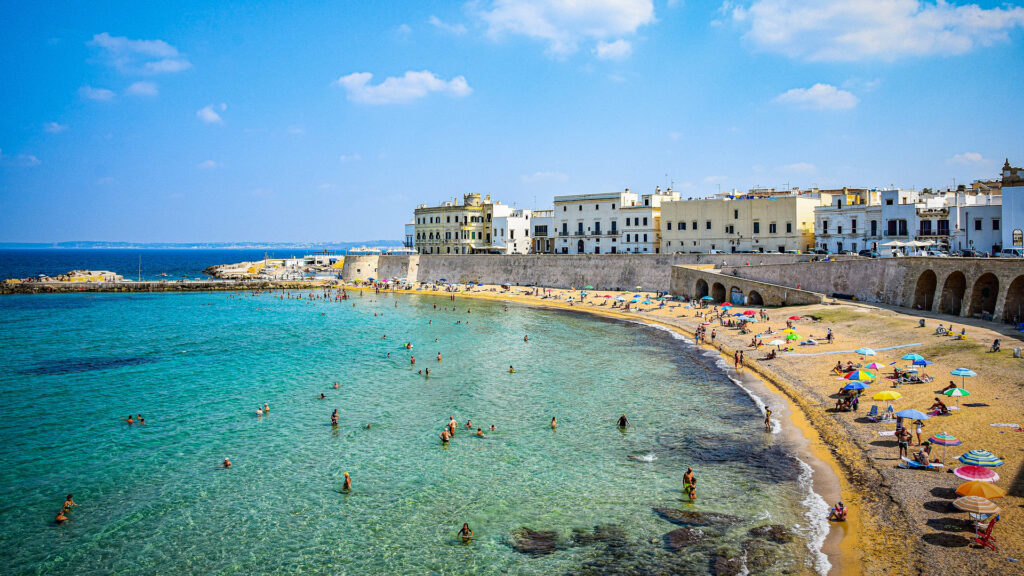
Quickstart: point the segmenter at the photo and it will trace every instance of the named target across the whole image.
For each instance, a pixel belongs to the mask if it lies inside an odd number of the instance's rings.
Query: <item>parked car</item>
[[[924,252],[924,256],[937,257],[947,257],[950,255],[944,251],[936,250],[928,250]]]
[[[999,252],[998,257],[1005,258],[1024,258],[1024,249],[1020,248],[1006,248]]]
[[[862,257],[875,258],[879,258],[881,254],[872,250],[866,249],[858,251],[858,255]]]
[[[982,254],[975,250],[971,249],[964,249],[955,252],[951,255],[959,257],[966,257],[977,258],[982,257]]]

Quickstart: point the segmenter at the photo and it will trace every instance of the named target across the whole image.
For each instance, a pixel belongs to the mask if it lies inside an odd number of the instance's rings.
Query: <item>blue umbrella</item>
[[[652,301],[648,300],[645,300],[641,303],[646,304],[652,304]]]
[[[934,364],[933,362],[922,359],[920,360],[916,360],[911,364],[918,366],[926,366]]]
[[[745,315],[741,312],[739,312],[732,315],[733,316],[741,316]]]
[[[865,348],[858,348],[855,352],[856,354],[866,356],[873,356],[877,353],[872,349],[864,347]]]
[[[849,390],[861,390],[865,389],[870,388],[870,386],[858,381],[856,381],[844,386],[844,389]]]
[[[700,299],[702,300],[709,301],[713,300],[713,298],[709,296],[704,296]]]
[[[987,467],[996,467],[1004,465],[1004,461],[988,451],[977,449],[968,452],[960,456],[959,459],[963,464]]]
[[[634,298],[640,298],[641,296],[641,294],[634,294]]]
[[[913,409],[905,409],[894,413],[898,416],[904,418],[920,420],[925,420],[930,419],[928,415],[920,411]]]
[[[901,357],[902,360],[906,360],[913,361],[924,360],[923,356],[922,356],[918,354],[910,353],[912,354],[908,354]]]
[[[977,373],[967,368],[958,368],[951,371],[950,374],[956,376],[960,376],[962,379],[962,384],[961,388],[963,388],[964,381],[965,377],[976,377]]]

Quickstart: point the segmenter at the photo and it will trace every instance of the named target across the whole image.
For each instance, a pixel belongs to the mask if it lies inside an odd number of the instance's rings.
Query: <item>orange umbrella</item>
[[[977,481],[969,481],[962,484],[957,488],[956,493],[961,496],[977,496],[991,500],[1004,497],[1006,493],[1003,489],[989,482]]]

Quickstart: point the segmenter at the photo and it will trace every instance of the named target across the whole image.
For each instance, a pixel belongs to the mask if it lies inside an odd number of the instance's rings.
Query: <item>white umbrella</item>
[[[899,247],[905,246],[908,245],[898,240],[894,240],[880,245],[884,246]]]
[[[786,341],[780,339],[771,340],[768,344],[772,346],[779,346],[786,345]]]

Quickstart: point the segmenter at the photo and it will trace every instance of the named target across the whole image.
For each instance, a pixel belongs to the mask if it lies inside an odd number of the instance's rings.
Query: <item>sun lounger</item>
[[[881,418],[878,407],[877,405],[872,405],[867,415],[868,420],[872,422],[877,422],[881,421]]]
[[[897,465],[901,468],[908,469],[916,469],[939,470],[943,469],[944,465],[941,463],[936,463],[922,464],[906,457],[902,457],[901,462]]]
[[[988,548],[994,551],[996,550],[995,540],[992,534],[993,529],[999,518],[997,517],[991,520],[983,532],[979,531],[976,538],[972,538],[972,544],[980,546],[983,548]]]

